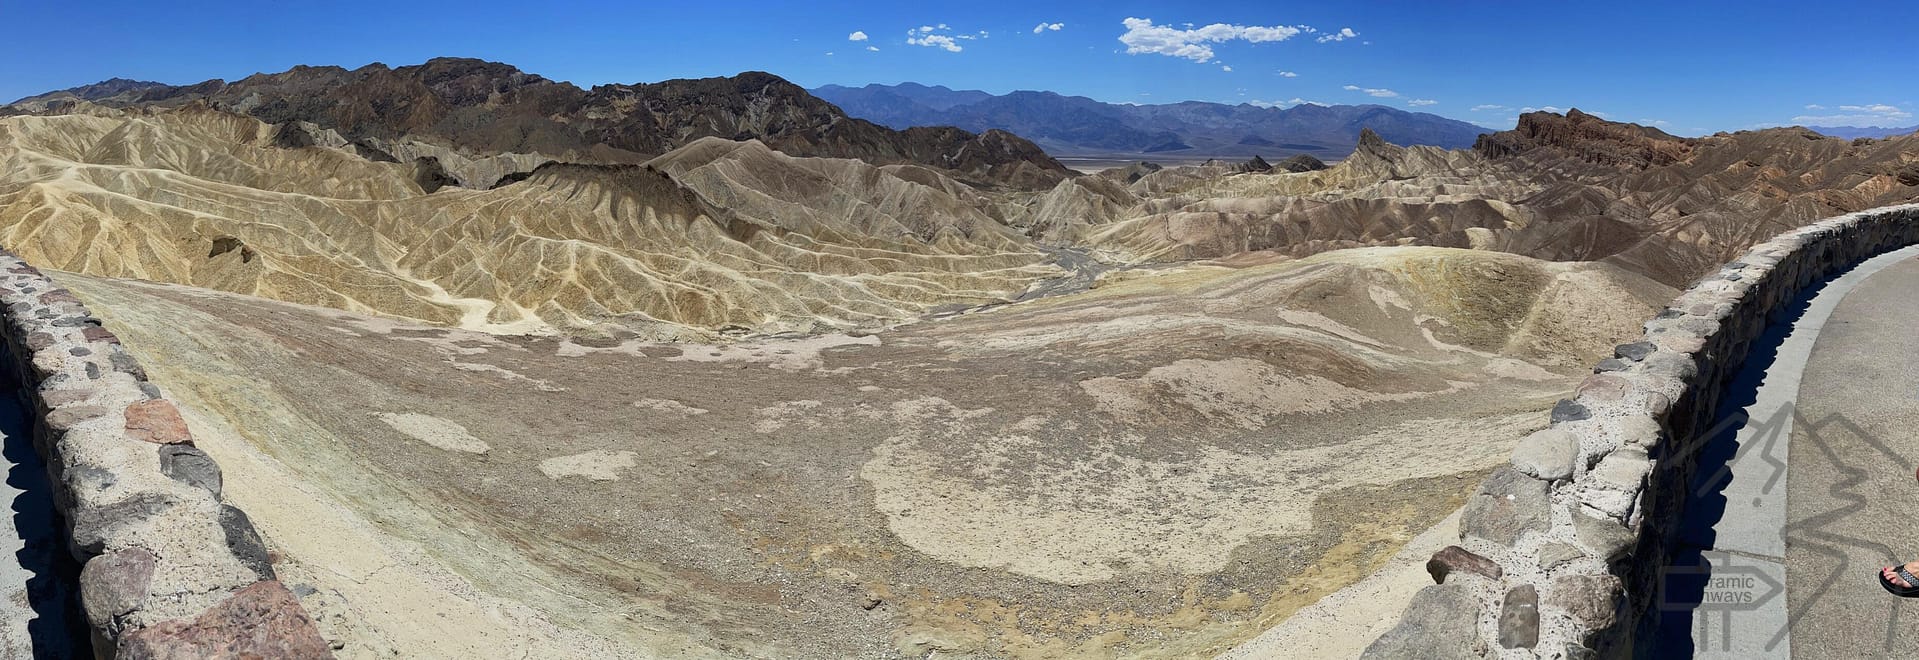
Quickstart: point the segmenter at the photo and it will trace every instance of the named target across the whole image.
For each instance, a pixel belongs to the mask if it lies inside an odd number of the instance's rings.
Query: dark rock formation
[[[436,157],[430,156],[421,156],[414,160],[412,179],[421,187],[422,191],[430,194],[444,187],[451,186],[459,187],[463,184],[455,177],[447,172]]]
[[[1562,115],[1546,112],[1535,112],[1522,115],[1515,130],[1480,136],[1473,149],[1479,153],[1494,158],[1517,155],[1539,148],[1560,149],[1582,160],[1607,165],[1637,169],[1673,164],[1690,156],[1696,141],[1671,135],[1652,127],[1608,121],[1573,109]]]
[[[1323,161],[1309,154],[1299,154],[1282,161],[1275,167],[1287,172],[1297,173],[1302,172],[1323,170],[1329,167]]]

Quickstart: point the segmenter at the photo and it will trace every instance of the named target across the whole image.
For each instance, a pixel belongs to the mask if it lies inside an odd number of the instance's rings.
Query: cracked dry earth
[[[1635,326],[1671,289],[1602,265],[1546,263],[1512,255],[1427,248],[1354,250],[1249,267],[1196,266],[1113,279],[1086,293],[1012,305],[867,335],[766,338],[721,345],[479,334],[181,286],[55,273],[115,329],[187,413],[197,438],[227,469],[228,491],[276,548],[280,569],[345,657],[1202,657],[1223,651],[1380,567],[1406,540],[1440,520],[1578,378],[1578,366]]]

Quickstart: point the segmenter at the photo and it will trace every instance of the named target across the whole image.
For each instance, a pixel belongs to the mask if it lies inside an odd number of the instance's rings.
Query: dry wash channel
[[[577,656],[918,657],[932,651],[999,657],[1190,657],[1224,650],[1375,569],[1409,538],[1447,515],[1576,378],[1559,360],[1601,352],[1671,290],[1601,264],[1551,264],[1513,255],[1434,248],[1380,248],[1242,268],[1203,266],[1129,275],[1082,294],[1033,301],[875,334],[769,338],[718,345],[486,335],[192,288],[65,274],[59,279],[104,313],[181,404],[200,442],[227,467],[227,495],[250,511],[324,632],[349,657]]]

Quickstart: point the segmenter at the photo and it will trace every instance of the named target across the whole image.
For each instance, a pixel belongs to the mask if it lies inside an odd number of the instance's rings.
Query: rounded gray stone
[[[89,622],[98,627],[106,627],[114,618],[139,608],[146,603],[156,562],[152,554],[141,548],[130,548],[92,558],[82,569],[79,580],[82,603]]]
[[[1637,490],[1652,468],[1651,460],[1644,451],[1630,448],[1622,448],[1611,453],[1604,457],[1593,470],[1590,476],[1624,490]]]
[[[1547,483],[1524,474],[1509,466],[1503,466],[1481,483],[1480,488],[1468,501],[1461,515],[1460,538],[1480,538],[1510,547],[1526,531],[1544,532],[1550,528],[1550,501]]]
[[[1532,648],[1538,643],[1539,631],[1538,597],[1536,588],[1530,584],[1521,584],[1510,589],[1505,596],[1498,622],[1498,643],[1505,648]]]
[[[1585,553],[1575,546],[1563,543],[1547,543],[1540,547],[1537,554],[1539,567],[1543,571],[1550,571],[1566,563],[1584,557]]]
[[[1416,593],[1405,610],[1400,622],[1369,645],[1361,656],[1369,658],[1455,658],[1474,657],[1478,641],[1477,622],[1483,606],[1478,597],[1464,585],[1431,585]]]
[[[1592,555],[1609,562],[1616,560],[1629,552],[1636,540],[1631,532],[1619,523],[1602,513],[1575,510],[1572,516],[1575,533],[1579,541]]]
[[[1567,479],[1572,476],[1579,453],[1579,441],[1571,432],[1549,428],[1534,433],[1521,440],[1512,454],[1511,462],[1514,468],[1527,475],[1541,480],[1552,481]]]

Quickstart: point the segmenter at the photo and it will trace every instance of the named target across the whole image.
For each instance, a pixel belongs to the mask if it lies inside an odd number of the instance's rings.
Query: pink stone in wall
[[[320,634],[294,595],[277,581],[262,581],[240,590],[192,620],[180,619],[163,622],[128,633],[121,638],[118,658],[134,660],[179,660],[209,658],[252,658],[299,659],[332,657],[330,646]]]
[[[191,444],[192,438],[183,419],[173,404],[165,400],[146,400],[129,405],[126,409],[126,431],[129,437],[138,440],[160,444]]]
[[[82,329],[83,337],[90,342],[104,342],[117,344],[121,342],[112,332],[102,327],[94,326],[88,326]]]
[[[39,296],[39,303],[44,304],[69,303],[80,303],[80,300],[67,290],[63,289],[55,289],[44,293]]]

